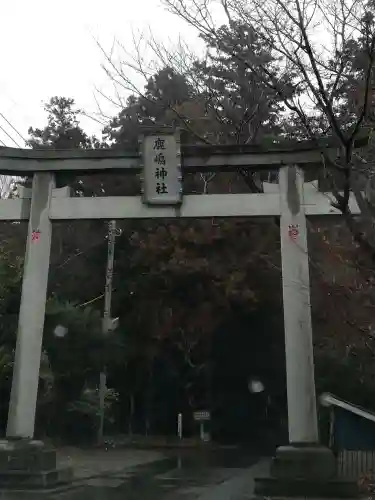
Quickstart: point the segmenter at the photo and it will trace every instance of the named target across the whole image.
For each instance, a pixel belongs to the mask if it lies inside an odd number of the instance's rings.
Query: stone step
[[[293,480],[297,478],[301,479],[305,478],[310,480],[327,481],[336,479],[336,460],[331,450],[320,446],[285,446],[278,449],[274,458],[272,459],[270,471],[271,477],[283,479],[288,479]]]
[[[263,496],[282,497],[325,498],[358,498],[359,494],[357,482],[352,481],[347,481],[339,479],[334,479],[326,481],[319,481],[315,479],[291,479],[268,477],[255,479],[255,495]]]
[[[49,488],[72,481],[73,477],[73,470],[70,468],[66,468],[56,469],[45,471],[10,470],[6,471],[0,470],[0,489],[18,489]]]
[[[16,448],[12,450],[8,450],[0,449],[0,471],[3,473],[9,471],[29,471],[33,472],[44,471],[50,471],[56,469],[57,464],[56,451],[52,449]]]
[[[20,490],[16,489],[10,490],[0,490],[0,496],[1,500],[84,500],[87,488],[82,485],[67,484],[59,487],[51,488],[36,489]],[[89,499],[93,500],[96,498],[91,494]]]

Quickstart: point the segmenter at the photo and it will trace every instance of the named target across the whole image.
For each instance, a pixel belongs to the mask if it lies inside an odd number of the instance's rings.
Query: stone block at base
[[[284,479],[268,477],[269,478],[255,478],[255,488],[254,492],[256,496],[274,497],[327,498],[354,498],[358,497],[358,485],[353,481],[334,480],[324,481],[320,481],[304,479]]]
[[[7,498],[6,491],[13,495],[13,498],[24,493],[30,497],[32,493],[41,495],[45,492],[53,492],[59,489],[68,489],[73,479],[73,472],[71,468],[57,468],[56,450],[46,447],[41,441],[25,440],[4,440],[0,442],[0,490],[3,498]]]
[[[15,490],[0,490],[0,496],[1,500],[83,500],[85,492],[85,489],[81,486],[67,485],[69,486],[61,486],[56,488],[50,489]]]
[[[336,475],[336,458],[330,449],[317,445],[308,445],[310,446],[299,445],[293,446],[291,445],[278,448],[272,462],[270,472],[272,477],[285,479],[286,478],[304,478],[321,480],[334,478]]]
[[[48,471],[23,471],[19,470],[15,471],[0,472],[0,488],[19,488],[24,487],[31,488],[50,488],[62,484],[67,484],[73,479],[73,475],[71,469],[55,469]]]
[[[255,495],[283,497],[354,498],[358,496],[358,484],[354,481],[345,481],[336,477],[336,460],[331,450],[318,445],[290,445],[278,449],[271,465],[269,477],[255,478]]]

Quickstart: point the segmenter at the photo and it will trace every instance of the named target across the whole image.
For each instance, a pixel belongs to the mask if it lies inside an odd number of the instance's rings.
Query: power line
[[[27,141],[25,139],[21,134],[12,124],[4,115],[4,114],[0,112],[0,115],[6,122],[16,133],[26,144]]]
[[[13,137],[0,125],[0,130],[4,132],[4,134],[16,144],[18,148],[22,148],[21,147]]]

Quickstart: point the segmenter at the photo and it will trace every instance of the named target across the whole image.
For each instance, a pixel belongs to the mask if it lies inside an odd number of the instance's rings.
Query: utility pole
[[[111,316],[112,285],[113,279],[114,256],[115,244],[115,238],[121,234],[121,230],[116,229],[116,220],[111,220],[108,225],[108,246],[107,263],[105,283],[104,300],[104,305],[102,326],[103,336],[106,337],[114,328],[114,322]],[[98,440],[99,444],[103,441],[105,413],[105,397],[107,388],[106,383],[107,378],[105,365],[104,363],[100,374],[99,387],[99,419]]]

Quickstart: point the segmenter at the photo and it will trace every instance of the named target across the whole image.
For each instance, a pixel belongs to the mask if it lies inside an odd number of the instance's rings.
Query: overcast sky
[[[0,74],[0,112],[26,138],[29,125],[42,126],[45,122],[42,104],[54,95],[74,98],[79,106],[89,112],[95,110],[94,90],[96,86],[103,89],[108,88],[107,79],[101,67],[104,58],[94,40],[99,40],[102,46],[110,50],[114,36],[118,38],[125,46],[131,48],[133,30],[147,31],[150,25],[157,38],[170,43],[177,39],[180,33],[194,43],[195,34],[184,23],[165,11],[159,0],[66,0],[62,2],[48,0],[2,0],[1,5],[0,56],[1,67]],[[12,136],[19,146],[23,147],[23,142],[0,115],[0,126]],[[0,140],[7,146],[17,146],[0,128]],[[94,122],[84,122],[85,129],[95,130]]]

